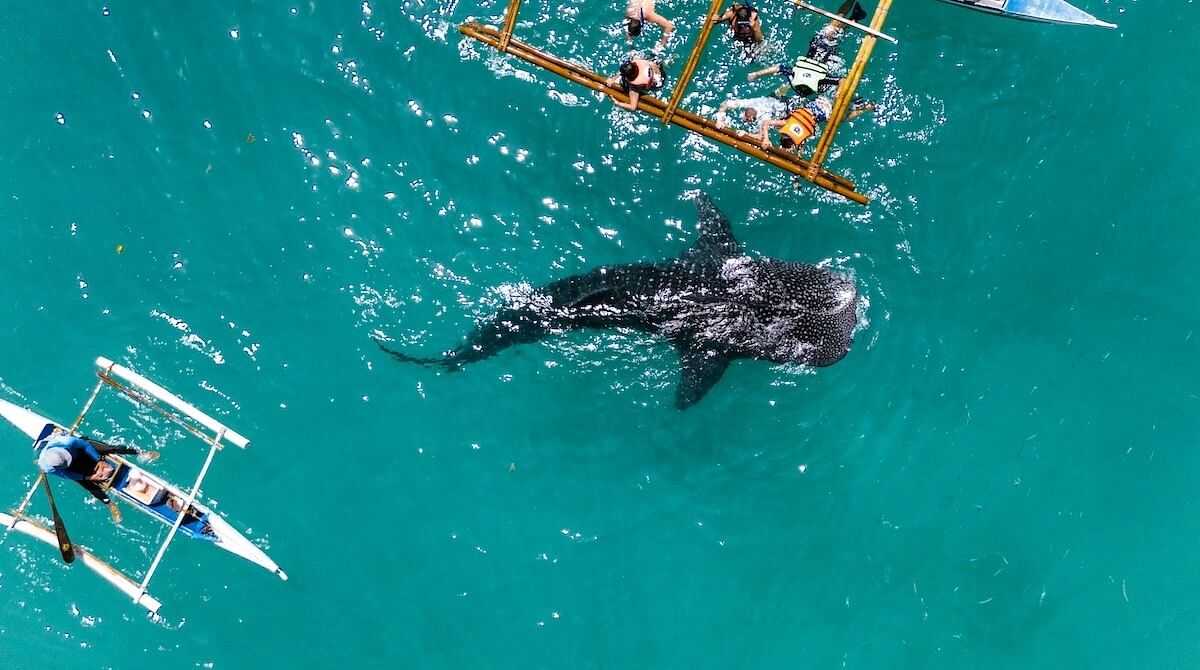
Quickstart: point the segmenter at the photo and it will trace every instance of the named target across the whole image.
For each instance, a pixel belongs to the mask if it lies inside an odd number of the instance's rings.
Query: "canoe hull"
[[[0,399],[0,416],[16,427],[31,440],[38,438],[45,425],[53,422],[29,410],[2,399]]]
[[[117,468],[108,491],[131,506],[136,508],[168,526],[174,522],[178,514],[171,506],[172,498],[176,501],[186,501],[187,493],[163,479],[147,471],[139,465],[119,456],[111,455],[106,458]],[[268,555],[209,508],[198,502],[194,502],[187,522],[179,530],[193,539],[208,540],[224,550],[271,571],[285,581],[288,576]],[[66,431],[61,425],[36,413],[0,398],[0,417],[12,424],[32,440],[36,439],[48,424]],[[162,491],[149,497],[144,493],[157,487]]]
[[[1116,28],[1116,25],[1099,19],[1063,0],[980,0],[976,1],[966,0],[940,0],[945,3],[995,15],[1022,20],[1069,25],[1093,26],[1107,28]]]

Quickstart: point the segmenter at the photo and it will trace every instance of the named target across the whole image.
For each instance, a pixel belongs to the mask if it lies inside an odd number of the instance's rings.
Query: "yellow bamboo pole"
[[[669,124],[684,94],[701,56],[714,25],[714,20],[720,13],[724,0],[712,0],[711,4],[695,45],[672,92],[672,95],[662,118],[664,124]]]
[[[854,184],[845,178],[820,169],[812,171],[808,162],[773,146],[766,149],[760,148],[756,136],[726,128],[718,128],[714,122],[686,110],[677,110],[669,122],[757,158],[767,163],[808,180],[818,186],[860,204],[867,204],[869,198],[856,192]],[[509,53],[531,64],[559,75],[569,80],[622,101],[627,101],[628,97],[621,89],[607,85],[605,77],[580,66],[539,50],[512,37],[509,44]],[[459,27],[461,33],[497,49],[504,35],[493,27],[470,22]],[[662,99],[644,95],[639,97],[638,109],[660,119],[665,116],[667,105]]]
[[[518,12],[521,0],[510,0],[505,15],[505,23],[499,45],[496,47],[502,52],[507,53],[510,40],[517,20]]]
[[[810,160],[810,173],[815,173],[823,163],[828,154],[837,131],[845,116],[877,40],[873,34],[866,34],[856,58],[850,70],[839,86],[832,110],[816,147]],[[891,5],[891,0],[880,0],[870,25],[874,31],[879,32],[882,28]]]

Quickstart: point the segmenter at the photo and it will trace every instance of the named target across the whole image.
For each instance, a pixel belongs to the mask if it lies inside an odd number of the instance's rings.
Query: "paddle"
[[[53,496],[49,479],[44,473],[41,478],[44,485],[53,519],[55,533],[58,541],[62,557],[65,563],[70,564],[74,561],[75,557],[73,545],[68,536],[62,519],[57,509]]]

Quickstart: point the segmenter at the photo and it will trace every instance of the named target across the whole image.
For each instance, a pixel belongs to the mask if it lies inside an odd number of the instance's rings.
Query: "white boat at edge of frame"
[[[1032,21],[1071,25],[1093,26],[1107,28],[1117,28],[1116,24],[1103,21],[1063,0],[940,0],[949,4],[1007,17]]]
[[[221,516],[195,499],[215,453],[227,443],[244,448],[250,443],[246,438],[144,377],[104,357],[96,359],[98,382],[76,422],[80,425],[98,394],[107,384],[139,405],[152,407],[210,445],[207,458],[191,490],[184,490],[149,472],[140,464],[118,455],[107,455],[103,458],[114,466],[113,474],[103,484],[110,496],[145,513],[171,528],[140,583],[78,545],[74,545],[75,555],[82,563],[144,608],[156,620],[162,603],[147,592],[147,587],[169,544],[178,532],[194,540],[211,542],[217,547],[264,568],[286,581],[288,576],[265,552],[234,528]],[[35,442],[57,431],[63,433],[71,432],[66,426],[0,398],[0,415]],[[10,513],[0,512],[0,524],[10,531],[14,530],[58,548],[59,544],[53,529],[24,513],[38,485],[36,481],[19,507]],[[171,503],[180,506],[178,512]]]

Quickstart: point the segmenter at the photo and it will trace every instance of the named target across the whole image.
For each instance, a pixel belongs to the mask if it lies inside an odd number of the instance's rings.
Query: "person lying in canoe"
[[[630,0],[625,13],[627,36],[627,42],[632,42],[633,38],[639,36],[647,22],[659,25],[663,30],[663,35],[658,44],[659,49],[665,47],[674,31],[674,26],[673,22],[658,14],[655,7],[655,0]]]
[[[127,493],[142,501],[153,500],[163,490],[160,485],[144,477],[142,473],[134,471],[126,480],[121,489]],[[166,496],[165,503],[168,508],[177,513],[184,512],[185,499],[173,493]],[[201,513],[193,505],[187,507],[182,524],[185,525],[203,520]],[[202,532],[210,535],[214,534],[211,527],[207,522],[203,522]]]
[[[761,27],[761,21],[758,10],[745,1],[741,3],[733,3],[729,9],[719,16],[714,18],[713,23],[729,23],[731,37],[736,41],[746,44],[754,44],[761,43],[764,37]]]
[[[840,79],[830,76],[832,71],[841,65],[842,60],[838,51],[839,44],[844,34],[845,28],[841,22],[834,20],[816,33],[810,42],[806,55],[798,58],[792,65],[778,64],[750,74],[748,78],[751,82],[765,75],[781,75],[787,78],[788,83],[776,90],[775,95],[779,97],[785,97],[791,92],[797,93],[802,97],[809,97],[820,91],[827,91],[839,83]],[[858,21],[865,17],[866,13],[856,0],[846,0],[837,13],[854,21]]]
[[[185,501],[179,497],[174,495],[169,495],[166,501],[167,506],[177,513],[182,512]],[[186,512],[184,512],[184,524],[192,523],[198,521],[202,521],[202,517],[194,507],[188,507]],[[211,535],[215,533],[207,522],[203,522],[202,532]]]
[[[636,111],[638,101],[641,95],[645,95],[661,88],[664,82],[661,65],[654,61],[643,59],[628,59],[621,65],[619,74],[609,78],[606,82],[609,86],[620,86],[628,96],[628,103],[623,103],[614,98],[614,104],[631,111]]]
[[[760,146],[765,149],[770,147],[769,130],[773,128],[779,129],[779,147],[798,155],[802,144],[815,134],[819,124],[825,123],[832,112],[833,102],[829,97],[820,97],[805,103],[791,112],[786,118],[766,120],[762,123],[759,133]],[[874,103],[860,98],[854,101],[846,118],[848,122],[875,108]]]
[[[75,481],[110,509],[114,522],[121,522],[121,513],[100,484],[110,478],[115,468],[104,459],[110,454],[135,455],[151,462],[159,456],[156,451],[143,451],[135,448],[108,444],[100,441],[63,434],[56,434],[43,441],[39,446],[38,465],[44,473]]]

